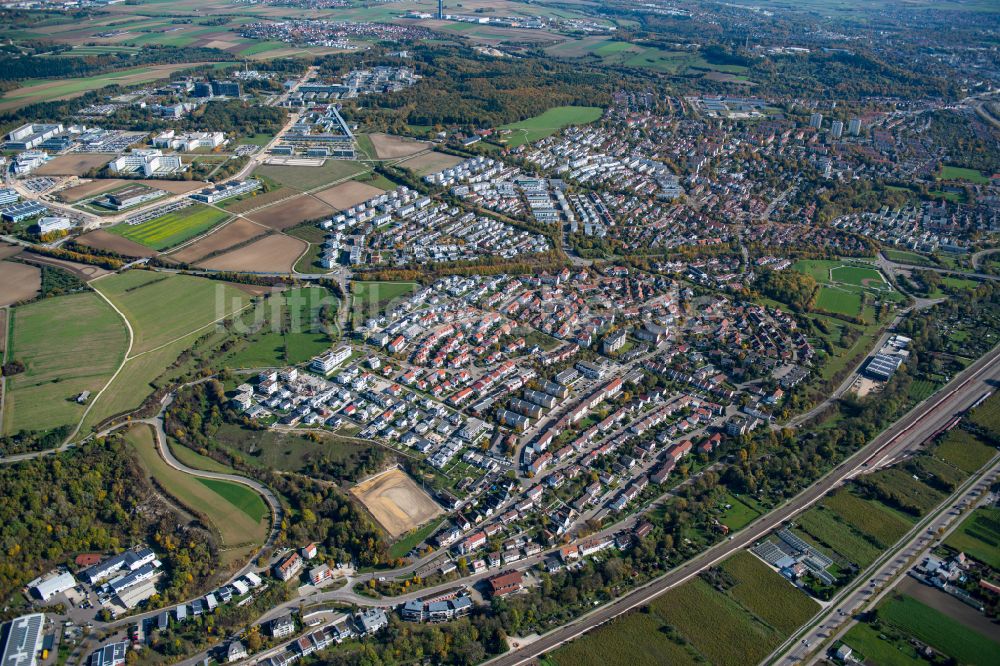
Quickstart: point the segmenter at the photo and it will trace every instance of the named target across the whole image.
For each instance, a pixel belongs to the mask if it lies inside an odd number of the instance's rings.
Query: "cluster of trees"
[[[268,485],[290,503],[291,511],[283,522],[280,542],[296,545],[313,541],[321,543],[334,561],[357,561],[366,567],[381,564],[388,560],[386,545],[381,533],[361,511],[335,487],[312,478],[290,474],[283,474],[247,462],[241,455],[222,445],[215,436],[219,429],[227,420],[239,423],[240,417],[228,407],[223,384],[214,379],[180,390],[164,416],[165,432],[185,446],[219,459]],[[337,478],[334,474],[357,475],[361,470],[376,471],[384,461],[381,453],[370,452],[353,458],[349,456],[336,463],[329,459],[319,457],[312,470],[322,477]]]
[[[168,575],[168,585],[162,599],[178,599],[191,592],[214,567],[213,548],[191,530],[181,537],[175,532],[176,518],[171,514],[153,512],[141,508],[152,493],[145,479],[120,442],[112,438],[92,441],[56,456],[47,456],[0,467],[0,539],[0,597],[7,599],[28,581],[57,565],[69,565],[78,553],[118,551],[141,542],[157,541]]]
[[[983,121],[971,111],[964,113],[942,110],[930,113],[931,122],[925,136],[946,152],[951,163],[959,166],[983,171],[987,176],[1000,171],[1000,153],[995,149],[1000,139],[1000,131]]]
[[[136,52],[118,52],[80,57],[11,56],[0,53],[0,80],[13,81],[35,78],[71,78],[88,76],[142,65],[199,62],[219,62],[231,59],[231,55],[219,49],[197,47],[147,46]]]
[[[756,279],[754,286],[762,294],[767,297],[787,304],[796,312],[801,312],[810,310],[815,302],[818,291],[818,284],[814,278],[799,272],[790,270],[782,271],[761,270]]]
[[[507,59],[478,56],[459,46],[423,44],[413,47],[410,60],[387,59],[386,64],[405,64],[414,68],[424,78],[412,87],[380,97],[378,106],[370,106],[360,103],[346,109],[351,118],[373,127],[400,131],[407,125],[492,127],[522,120],[539,114],[551,107],[565,105],[606,106],[615,87],[621,84],[597,69],[529,56]],[[327,59],[321,65],[324,71],[336,74],[355,64],[339,55]],[[370,53],[357,56],[358,65],[363,57],[367,66],[384,63],[371,61]]]

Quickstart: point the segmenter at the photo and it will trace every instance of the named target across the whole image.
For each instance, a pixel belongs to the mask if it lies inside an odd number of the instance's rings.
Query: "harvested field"
[[[77,239],[77,243],[102,250],[106,250],[131,257],[148,257],[157,256],[157,252],[149,248],[122,237],[103,230],[96,230],[82,235]]]
[[[22,247],[17,245],[0,242],[0,260],[7,259],[16,255],[23,251]]]
[[[196,241],[169,255],[170,259],[185,263],[193,263],[211,254],[223,251],[235,245],[259,236],[266,231],[264,227],[244,219],[238,219],[219,228],[211,234]]]
[[[383,193],[383,190],[368,184],[355,181],[349,181],[316,193],[315,197],[339,210],[344,210]]]
[[[112,272],[100,267],[52,257],[28,251],[21,255],[22,259],[37,265],[42,265],[53,266],[64,270],[72,274],[83,281],[88,281]]]
[[[91,153],[71,153],[66,155],[55,157],[37,169],[33,173],[40,176],[53,175],[67,176],[72,175],[81,176],[91,170],[101,168],[115,158],[114,154]]]
[[[412,530],[443,512],[441,508],[404,472],[395,468],[357,484],[350,492],[359,499],[391,537],[395,538]]]
[[[106,192],[124,184],[126,181],[119,179],[102,179],[98,180],[94,180],[60,191],[57,195],[59,198],[68,203],[74,203],[93,196]]]
[[[431,144],[404,137],[397,136],[379,133],[369,135],[378,158],[385,159],[390,159],[406,157],[430,148]]]
[[[229,252],[217,256],[198,264],[199,267],[216,270],[250,272],[274,272],[285,273],[290,272],[297,259],[307,248],[306,242],[281,234],[274,234]]]
[[[228,203],[223,202],[222,207],[234,213],[243,213],[263,207],[297,195],[299,192],[291,188],[283,187],[264,193],[259,193],[255,196],[250,196],[244,199]]]
[[[414,172],[417,176],[422,176],[449,168],[458,164],[464,160],[460,157],[432,151],[403,161],[398,165]]]
[[[31,298],[37,294],[41,284],[40,270],[36,267],[8,261],[0,261],[0,307],[7,306]]]
[[[306,220],[318,219],[332,214],[336,211],[330,206],[311,196],[305,195],[300,195],[248,215],[249,219],[271,228],[281,230],[294,226]]]

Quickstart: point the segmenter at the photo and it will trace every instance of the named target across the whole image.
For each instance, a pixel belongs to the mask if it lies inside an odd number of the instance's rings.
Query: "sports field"
[[[503,126],[503,129],[509,129],[513,132],[508,136],[507,145],[513,147],[532,142],[551,135],[567,126],[585,124],[598,120],[604,111],[599,107],[561,106],[552,108],[537,116],[515,123]]]
[[[943,166],[937,174],[937,178],[943,180],[961,180],[984,185],[989,183],[989,178],[980,171],[975,169],[964,168],[953,166]]]
[[[126,440],[146,474],[157,482],[170,497],[195,513],[204,517],[221,539],[221,558],[224,565],[243,561],[266,540],[268,528],[268,511],[263,499],[250,488],[228,481],[202,479],[172,468],[160,457],[155,444],[152,429],[144,425],[134,427],[127,432]]]
[[[993,507],[980,507],[964,519],[959,528],[946,539],[945,544],[965,553],[995,569],[1000,570],[1000,509]]]
[[[860,313],[862,305],[861,296],[859,292],[845,291],[835,287],[821,286],[816,302],[816,307],[821,310],[828,312],[843,314],[850,316],[855,316]]]
[[[230,217],[228,214],[217,209],[199,204],[195,204],[137,225],[119,224],[107,230],[111,232],[155,250],[165,250],[204,233]]]
[[[96,294],[88,292],[41,300],[12,310],[13,322],[8,358],[23,361],[27,371],[7,379],[8,394],[5,401],[4,430],[6,435],[24,429],[46,430],[76,423],[82,415],[85,407],[74,400],[83,390],[95,393],[103,387],[123,358],[127,343],[127,334],[123,323],[114,311]]]
[[[879,270],[871,266],[840,260],[819,260],[811,259],[797,261],[791,268],[812,277],[821,285],[815,306],[819,310],[855,317],[862,314],[863,306],[862,293],[867,292],[882,300],[898,301],[903,297],[885,281]]]
[[[404,471],[394,469],[371,478],[353,487],[350,492],[359,499],[391,537],[398,537],[418,527],[429,520],[444,512]]]

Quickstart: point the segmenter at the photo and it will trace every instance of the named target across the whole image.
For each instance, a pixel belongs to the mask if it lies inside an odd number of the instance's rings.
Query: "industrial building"
[[[44,614],[38,613],[18,617],[3,627],[4,642],[0,666],[35,666],[37,662],[37,655],[41,648],[42,642],[42,631],[44,624]]]

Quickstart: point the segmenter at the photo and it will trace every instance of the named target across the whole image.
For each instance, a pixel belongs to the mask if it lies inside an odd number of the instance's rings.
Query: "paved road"
[[[804,491],[781,507],[759,518],[741,531],[687,563],[627,595],[545,635],[528,645],[487,662],[496,666],[515,666],[529,662],[540,654],[548,652],[621,614],[647,603],[664,592],[686,581],[737,551],[751,545],[764,535],[812,505],[829,491],[853,476],[894,457],[902,450],[918,447],[951,420],[954,415],[966,409],[1000,379],[1000,346],[969,367],[947,386],[905,416],[874,440]]]
[[[982,273],[961,271],[937,267],[938,266],[919,266],[894,262],[886,258],[884,254],[880,252],[878,256],[877,265],[884,270],[888,272],[893,273],[898,270],[912,271],[913,270],[925,270],[935,272],[946,275],[983,280],[1000,280],[1000,275],[994,275]]]
[[[768,658],[764,663],[813,663],[823,658],[824,652],[857,623],[855,618],[861,613],[877,604],[894,589],[897,583],[906,579],[906,572],[928,551],[941,541],[960,524],[966,507],[973,507],[987,497],[989,487],[1000,475],[1000,455],[987,464],[985,471],[972,476],[937,510],[916,525],[896,548],[884,554],[857,578],[855,584],[841,592],[823,612],[806,628],[796,633]]]

